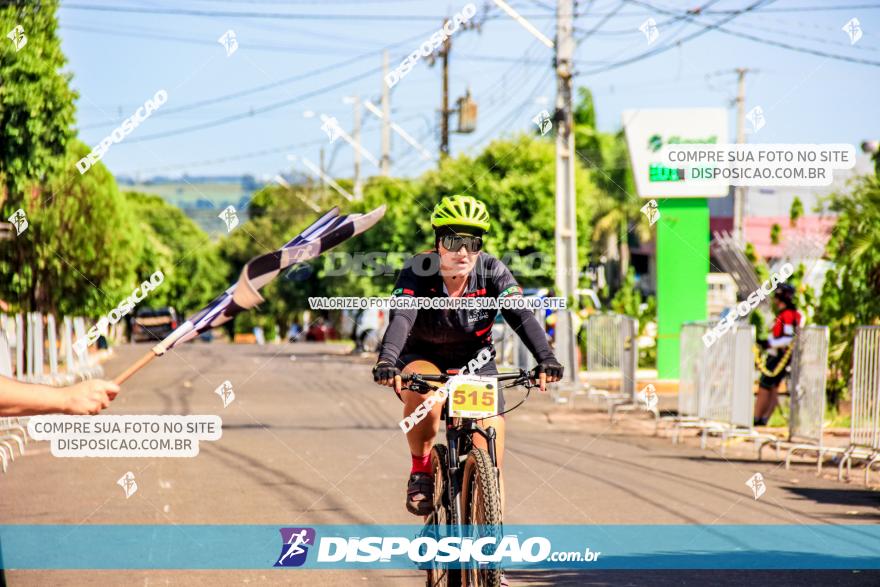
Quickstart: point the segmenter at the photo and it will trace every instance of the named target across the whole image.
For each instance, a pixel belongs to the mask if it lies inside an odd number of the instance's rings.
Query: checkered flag
[[[265,301],[258,291],[292,265],[310,260],[350,238],[364,232],[381,219],[385,212],[385,205],[365,214],[339,215],[339,210],[335,207],[278,250],[251,259],[244,267],[237,282],[152,348],[150,352],[115,379],[117,385],[122,383],[156,356],[160,356],[170,349],[194,338],[201,333],[226,323],[239,313],[252,308]]]

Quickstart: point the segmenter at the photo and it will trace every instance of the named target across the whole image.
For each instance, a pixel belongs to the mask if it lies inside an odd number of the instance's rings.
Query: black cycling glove
[[[556,378],[562,380],[564,368],[556,359],[547,359],[538,364],[534,370],[534,375],[536,380],[541,373],[545,373],[550,378]]]
[[[393,363],[386,361],[380,361],[373,367],[372,371],[375,382],[391,379],[401,374],[401,371]]]

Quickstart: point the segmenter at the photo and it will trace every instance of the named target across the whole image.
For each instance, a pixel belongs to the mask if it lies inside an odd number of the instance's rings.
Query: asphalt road
[[[369,375],[370,358],[349,356],[343,346],[299,344],[259,346],[196,343],[187,345],[153,362],[127,383],[109,414],[217,414],[223,417],[223,439],[203,443],[197,458],[109,459],[58,459],[49,454],[48,443],[31,443],[29,454],[15,462],[0,480],[0,523],[113,524],[407,524],[416,522],[402,507],[409,464],[407,445],[397,425],[402,406],[389,390],[373,385]],[[511,524],[811,524],[878,523],[880,493],[816,476],[807,464],[786,471],[776,462],[759,463],[735,450],[724,459],[715,451],[700,451],[692,442],[677,446],[646,433],[653,428],[643,416],[626,416],[620,425],[610,426],[607,416],[579,402],[574,409],[554,405],[546,395],[533,395],[524,406],[509,415],[505,474],[507,498],[505,521]],[[8,585],[165,584],[205,585],[250,583],[316,585],[378,584],[422,585],[422,575],[408,571],[295,571],[282,573],[267,571],[8,571]],[[798,585],[879,584],[879,576],[865,573],[671,572],[559,572],[510,574],[512,584],[628,585],[737,584],[756,581]],[[146,345],[120,347],[104,369],[112,377],[148,349]],[[115,481],[128,470],[135,473],[139,490],[128,500]],[[744,482],[756,472],[764,474],[768,492],[757,501]],[[232,382],[237,399],[225,409],[213,390],[226,379]]]

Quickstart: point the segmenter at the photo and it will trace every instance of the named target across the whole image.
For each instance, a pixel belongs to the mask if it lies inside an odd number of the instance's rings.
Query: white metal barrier
[[[85,378],[99,377],[103,375],[103,369],[93,358],[87,351],[81,355],[78,353],[74,353],[74,359],[77,365],[76,371]],[[73,321],[75,340],[85,338],[87,331],[84,318],[80,317],[74,317]]]
[[[826,379],[829,339],[829,330],[827,326],[811,325],[799,329],[795,343],[791,367],[792,371],[789,384],[790,410],[788,443],[792,443],[788,450],[785,461],[786,468],[790,467],[792,457],[799,452],[815,452],[817,456],[817,473],[821,473],[824,455],[830,452],[843,452],[843,449],[824,446],[823,434],[826,400]]]
[[[10,378],[14,377],[12,361],[12,355],[9,334],[9,328],[11,321],[7,315],[0,315],[0,375]]]
[[[643,409],[652,413],[657,418],[658,414],[656,407],[650,407],[638,397],[636,385],[636,373],[638,365],[638,322],[636,318],[616,313],[597,313],[589,316],[584,324],[584,337],[581,349],[584,356],[588,376],[601,378],[618,382],[618,390],[614,392],[596,387],[589,382],[587,395],[591,399],[605,401],[612,422],[617,412]]]
[[[728,438],[739,437],[759,441],[763,440],[776,441],[775,436],[757,433],[753,428],[755,366],[753,348],[755,335],[753,326],[745,323],[739,323],[708,347],[703,342],[702,337],[712,325],[705,323],[686,323],[681,330],[680,364],[679,416],[664,420],[673,422],[672,441],[677,444],[681,430],[688,428],[698,429],[701,433],[701,448],[705,448],[710,435],[721,436],[721,454],[724,456]]]
[[[22,314],[18,313],[15,318],[16,345],[16,378],[23,381],[26,379],[25,364],[24,365],[25,334],[24,323]]]
[[[701,356],[705,348],[701,337],[709,328],[707,324],[693,323],[687,323],[682,326],[680,337],[680,358],[679,383],[677,403],[678,407],[678,419],[697,419],[699,407],[698,400],[698,391],[703,377]]]
[[[872,466],[880,460],[880,433],[878,429],[880,406],[880,326],[862,326],[857,329],[854,343],[852,383],[851,387],[852,397],[851,430],[850,444],[839,463],[838,472],[838,479],[842,478],[844,464],[847,468],[847,477],[850,475],[853,458],[866,459],[865,481],[867,485]]]

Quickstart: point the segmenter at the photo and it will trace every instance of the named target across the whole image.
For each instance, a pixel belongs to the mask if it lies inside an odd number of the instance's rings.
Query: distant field
[[[218,217],[221,211],[230,205],[235,207],[241,222],[247,221],[249,215],[246,207],[255,190],[247,189],[239,183],[194,183],[181,182],[177,183],[120,185],[120,189],[158,195],[171,204],[181,209],[204,230],[214,238],[226,233],[226,226]]]

